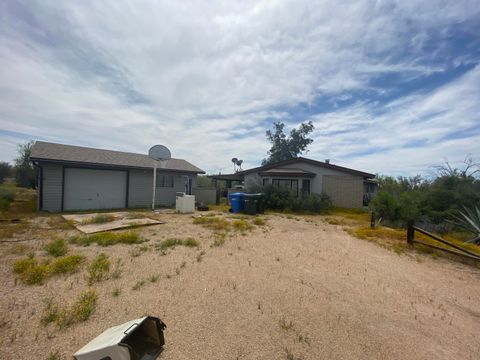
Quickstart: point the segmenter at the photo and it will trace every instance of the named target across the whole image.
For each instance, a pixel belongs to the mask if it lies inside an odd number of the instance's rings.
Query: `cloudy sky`
[[[32,139],[144,153],[154,144],[164,144],[170,148],[174,157],[185,158],[210,173],[232,172],[231,157],[243,158],[246,168],[260,164],[269,147],[264,134],[274,121],[283,121],[291,128],[308,119],[315,123],[314,141],[307,156],[319,160],[329,158],[333,163],[375,173],[402,175],[431,172],[433,167],[447,159],[458,166],[468,153],[480,161],[480,1],[441,1],[234,1],[23,1],[3,0],[0,5],[0,161],[13,161],[18,144]]]

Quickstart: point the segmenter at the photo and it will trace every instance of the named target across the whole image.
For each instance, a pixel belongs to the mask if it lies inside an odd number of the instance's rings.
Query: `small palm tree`
[[[464,211],[458,211],[458,214],[452,214],[456,221],[454,223],[459,226],[466,230],[475,234],[477,238],[475,238],[466,242],[476,243],[474,244],[480,245],[480,209],[476,206],[471,208],[464,207]]]

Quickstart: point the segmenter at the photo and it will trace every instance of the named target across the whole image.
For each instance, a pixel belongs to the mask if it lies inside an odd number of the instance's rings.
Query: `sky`
[[[313,142],[304,156],[368,172],[392,175],[431,175],[436,167],[446,161],[460,168],[467,154],[480,161],[480,1],[449,1],[300,1],[122,1],[23,1],[3,0],[0,4],[0,161],[13,161],[18,144],[31,140],[39,140],[146,154],[152,145],[163,144],[170,148],[173,157],[186,159],[211,174],[233,172],[232,157],[244,159],[243,169],[259,165],[270,147],[264,134],[276,120],[284,122],[288,131],[306,120],[314,123]]]

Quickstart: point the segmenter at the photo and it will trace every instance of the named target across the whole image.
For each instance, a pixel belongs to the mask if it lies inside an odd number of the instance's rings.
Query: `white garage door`
[[[126,197],[127,175],[126,171],[101,170],[65,168],[64,195],[64,210],[78,210],[105,209],[124,208],[126,205]]]

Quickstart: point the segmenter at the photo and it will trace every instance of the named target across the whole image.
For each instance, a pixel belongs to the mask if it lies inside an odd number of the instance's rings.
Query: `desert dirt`
[[[321,216],[303,217],[287,217],[283,215],[265,215],[268,223],[244,234],[231,232],[222,246],[212,247],[214,239],[212,230],[193,224],[191,215],[161,214],[159,218],[164,224],[135,229],[149,242],[139,245],[118,245],[103,247],[93,244],[88,247],[69,245],[69,254],[84,254],[90,260],[102,251],[113,260],[122,259],[123,264],[121,277],[93,284],[98,293],[98,305],[90,319],[60,330],[54,325],[42,326],[40,322],[46,299],[52,298],[60,304],[70,304],[88,286],[85,267],[73,275],[53,277],[43,285],[26,285],[16,281],[12,269],[13,261],[26,257],[15,253],[15,243],[0,243],[0,359],[45,359],[56,350],[66,359],[105,329],[148,314],[162,319],[167,324],[165,349],[159,360],[205,359],[480,359],[480,269],[443,259],[434,259],[427,255],[405,254],[401,255],[372,243],[352,237],[339,226],[327,224]],[[36,227],[22,236],[34,240],[21,243],[40,256],[46,256],[42,246],[54,236],[68,237],[79,233],[75,230],[49,230],[47,218],[37,218]],[[171,237],[182,238],[193,237],[200,242],[200,248],[176,247],[163,255],[153,246],[157,243]],[[141,279],[146,283],[136,291],[131,288]],[[111,295],[115,288],[122,289],[118,297]],[[152,275],[159,275],[157,282],[147,280]]]

